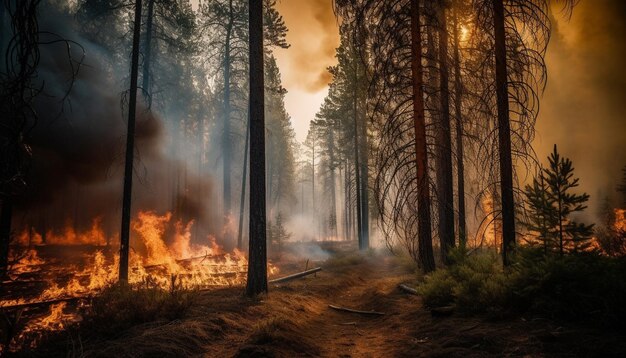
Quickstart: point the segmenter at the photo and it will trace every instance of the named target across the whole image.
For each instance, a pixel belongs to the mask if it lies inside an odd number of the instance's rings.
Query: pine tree
[[[549,197],[548,192],[548,187],[545,180],[542,169],[539,174],[539,178],[535,178],[532,185],[527,185],[524,192],[528,205],[529,214],[527,220],[524,224],[530,232],[536,233],[536,238],[541,244],[546,254],[550,248],[555,246],[556,240],[553,230],[558,224],[554,212],[554,200]]]
[[[526,196],[530,203],[531,219],[527,226],[533,231],[539,232],[547,251],[557,250],[561,256],[568,252],[579,252],[590,249],[594,225],[587,225],[572,219],[572,214],[583,211],[588,207],[584,204],[589,200],[589,195],[585,193],[581,194],[572,193],[572,189],[578,187],[580,179],[572,177],[574,169],[571,160],[560,156],[555,145],[553,153],[549,157],[549,167],[541,170],[539,179],[535,179],[532,187],[528,186],[526,190]]]

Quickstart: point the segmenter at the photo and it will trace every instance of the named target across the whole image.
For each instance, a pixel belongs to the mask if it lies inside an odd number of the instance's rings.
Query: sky
[[[306,137],[310,121],[313,119],[327,93],[331,77],[326,68],[336,64],[335,50],[339,45],[338,25],[335,18],[332,6],[332,0],[278,0],[277,7],[289,29],[287,40],[291,45],[290,49],[276,51],[277,62],[281,70],[283,85],[288,91],[285,100],[286,109],[291,116],[297,139],[302,142]]]

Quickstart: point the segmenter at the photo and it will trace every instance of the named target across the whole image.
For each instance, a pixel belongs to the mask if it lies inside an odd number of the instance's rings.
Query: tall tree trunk
[[[455,246],[454,223],[454,207],[452,157],[449,100],[449,80],[448,57],[448,41],[447,24],[444,1],[440,0],[436,6],[438,22],[438,42],[439,78],[440,92],[439,96],[440,104],[440,120],[438,124],[436,132],[437,164],[437,182],[439,201],[438,211],[439,215],[439,233],[442,259],[444,263],[448,263],[448,254],[450,249]]]
[[[315,139],[313,135],[312,148],[312,175],[311,179],[312,181],[312,210],[315,228],[315,232],[317,232],[317,220],[316,203],[315,176]],[[317,238],[317,235],[314,236]]]
[[[346,167],[344,175],[345,185],[345,195],[346,195],[345,199],[346,223],[346,227],[347,239],[351,238],[353,233],[353,219],[354,215],[353,214],[352,198],[351,175],[351,171],[349,162],[346,157],[345,163]]]
[[[329,131],[329,140],[330,144],[329,149],[330,173],[331,189],[331,221],[330,225],[334,236],[338,236],[336,198],[336,176],[335,171],[334,140],[334,134],[332,128]]]
[[[364,106],[360,109],[363,113],[363,122],[360,128],[361,132],[361,150],[360,152],[361,156],[360,160],[361,166],[360,171],[361,169],[361,206],[362,204],[361,212],[362,234],[362,249],[364,250],[369,249],[369,194],[368,190],[369,182],[369,168],[368,164],[369,162],[367,128],[367,122],[364,111]]]
[[[126,148],[123,195],[122,219],[120,241],[119,281],[123,282],[128,282],[128,270],[129,248],[131,213],[132,182],[133,176],[134,144],[137,97],[138,79],[139,43],[140,38],[141,20],[142,0],[136,0],[135,7],[132,53],[131,68],[131,79],[128,109],[128,125],[126,141]]]
[[[249,38],[250,62],[250,192],[255,193],[250,195],[249,246],[249,258],[246,291],[246,296],[254,296],[268,290],[267,281],[266,205],[265,187],[265,127],[264,108],[263,21],[263,0],[249,0]]]
[[[237,243],[237,247],[240,251],[243,247],[243,241],[242,237],[243,231],[244,206],[245,202],[246,184],[248,165],[249,146],[250,126],[250,113],[248,109],[248,113],[246,127],[246,134],[245,141],[244,158],[243,171],[241,189],[241,193],[239,209],[240,209],[239,216],[238,238]]]
[[[463,126],[462,106],[463,90],[461,75],[459,39],[459,27],[456,6],[453,10],[453,22],[454,49],[455,95],[456,138],[457,160],[457,168],[458,216],[459,244],[461,247],[465,247],[467,242],[466,229],[465,191],[464,186],[464,156],[463,135],[464,131]]]
[[[151,107],[152,99],[152,92],[150,89],[151,82],[150,79],[150,68],[151,64],[152,40],[153,27],[154,5],[154,0],[149,0],[148,7],[144,48],[143,69],[143,83],[142,85],[144,93],[145,100],[148,106]]]
[[[503,262],[506,267],[510,264],[510,253],[515,245],[515,220],[512,163],[511,142],[509,111],[508,82],[506,50],[506,39],[504,9],[503,0],[493,0],[494,22],[495,48],[496,84],[497,102],[497,114],[499,141],[499,156],[501,195],[502,218],[502,248]]]
[[[229,0],[229,16],[225,41],[224,66],[224,95],[223,99],[224,113],[222,140],[223,172],[223,209],[224,225],[226,226],[231,218],[231,162],[232,158],[231,151],[231,130],[230,126],[231,104],[231,93],[230,89],[231,85],[231,60],[230,56],[231,48],[231,42],[233,23],[233,1]],[[224,232],[228,235],[229,230],[227,228]],[[228,241],[229,237],[223,238]]]
[[[354,116],[354,147],[355,151],[354,155],[355,159],[355,167],[354,167],[356,183],[355,189],[356,201],[357,237],[359,250],[364,250],[363,235],[362,212],[361,182],[359,152],[359,147],[358,110],[358,90],[356,84],[358,81],[358,64],[355,60],[355,68],[354,79],[355,79],[353,104]]]
[[[424,103],[422,55],[422,40],[421,36],[419,2],[418,0],[411,0],[411,38],[412,60],[413,98],[413,110],[415,137],[415,143],[418,192],[418,238],[419,260],[422,269],[426,272],[432,272],[435,268],[435,264],[432,243],[431,225],[430,198],[428,175],[428,162]]]

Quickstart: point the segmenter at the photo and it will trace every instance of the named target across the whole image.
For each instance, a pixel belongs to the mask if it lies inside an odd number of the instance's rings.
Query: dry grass
[[[415,281],[417,276],[407,273],[407,267],[395,258],[383,255],[363,255],[351,253],[341,255],[323,265],[324,271],[312,276],[270,288],[270,293],[253,300],[245,298],[241,286],[199,293],[191,306],[181,318],[139,324],[124,330],[112,338],[90,336],[87,332],[68,332],[55,347],[51,344],[28,356],[165,357],[203,356],[208,357],[374,357],[457,356],[498,357],[503,355],[520,356],[617,356],[626,351],[626,344],[619,333],[594,331],[589,328],[566,326],[543,320],[523,320],[519,318],[497,321],[459,316],[435,318],[424,308],[419,297],[402,293],[397,287],[398,283]],[[364,310],[384,311],[386,316],[374,317],[329,310],[329,304]],[[286,275],[303,269],[302,262],[298,262],[281,273]]]

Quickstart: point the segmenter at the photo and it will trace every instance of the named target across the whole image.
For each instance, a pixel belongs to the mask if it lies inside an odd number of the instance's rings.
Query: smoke
[[[586,191],[591,197],[589,214],[595,214],[605,196],[613,197],[617,194],[615,189],[621,177],[620,170],[626,163],[626,72],[622,66],[626,55],[626,2],[618,0],[600,0],[596,1],[581,1],[575,9],[571,20],[564,19],[557,13],[552,39],[547,56],[549,78],[537,125],[538,137],[534,144],[542,163],[547,164],[547,157],[556,142],[560,154],[571,159],[575,168],[575,176],[580,177],[579,191]]]
[[[44,5],[46,16],[40,16],[40,31],[49,32],[75,42],[69,52],[65,42],[41,45],[41,59],[37,80],[44,91],[37,97],[34,107],[38,116],[28,141],[32,148],[33,154],[28,191],[16,201],[18,228],[30,226],[43,233],[48,229],[58,229],[70,221],[78,228],[87,228],[95,217],[101,217],[105,231],[112,235],[118,228],[120,222],[127,109],[122,100],[128,64],[116,64],[117,72],[110,70],[113,56],[101,47],[82,37],[73,27],[74,19],[51,6]],[[192,171],[183,159],[189,156],[183,152],[177,158],[165,153],[167,133],[163,118],[140,103],[137,107],[135,166],[135,177],[133,191],[133,213],[143,210],[151,210],[161,214],[167,211],[174,211],[174,217],[185,221],[194,220],[204,234],[219,236],[221,231],[217,211],[206,204],[214,201],[212,197],[212,184],[209,176]],[[84,52],[84,58],[76,77],[72,78],[72,66],[77,67]]]
[[[336,20],[332,7],[331,0],[281,0],[276,7],[283,17],[288,28],[287,41],[292,45],[290,49],[284,52],[278,50],[278,55],[281,66],[285,88],[298,88],[310,93],[316,93],[327,87],[331,80],[330,74],[326,71],[327,67],[335,64],[335,50],[339,45],[339,37]]]

